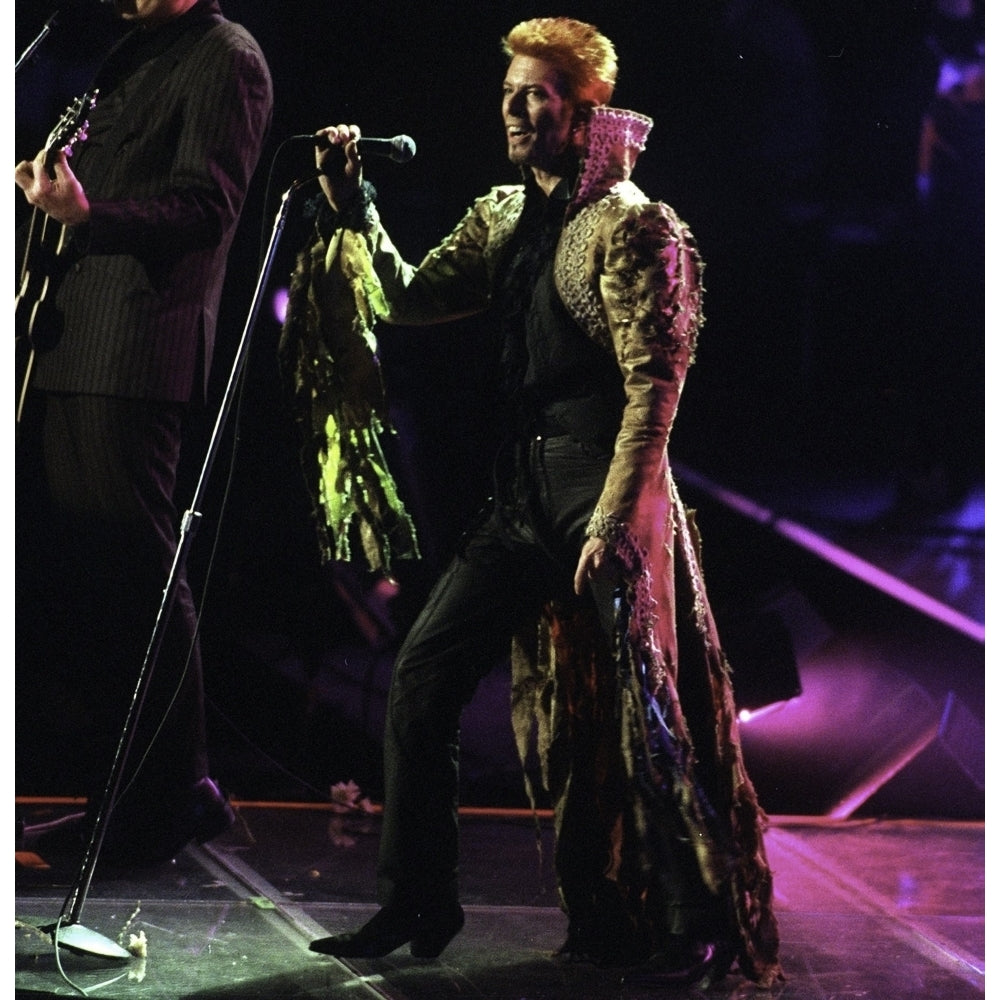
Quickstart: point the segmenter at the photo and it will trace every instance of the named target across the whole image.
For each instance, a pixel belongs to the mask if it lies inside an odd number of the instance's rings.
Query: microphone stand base
[[[127,960],[133,957],[128,951],[110,939],[78,923],[40,925],[38,930],[50,935],[54,943],[76,954],[121,960]]]

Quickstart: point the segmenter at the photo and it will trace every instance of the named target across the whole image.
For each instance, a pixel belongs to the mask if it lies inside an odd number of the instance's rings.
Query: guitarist
[[[64,274],[52,293],[59,328],[35,346],[32,373],[17,437],[17,781],[33,783],[32,791],[89,795],[94,807],[100,802],[176,552],[178,519],[174,491],[186,407],[205,393],[226,259],[271,119],[273,96],[269,70],[258,44],[243,27],[224,18],[217,0],[114,0],[117,12],[132,28],[113,49],[93,82],[98,96],[85,140],[72,153],[50,149],[16,165],[15,180],[28,202],[65,229]],[[159,863],[192,839],[208,840],[232,824],[233,811],[210,777],[206,760],[201,665],[191,591],[182,578],[147,693],[116,808],[107,827],[102,858],[127,864]],[[50,836],[82,849],[92,826],[82,814]],[[25,846],[37,848],[39,831],[27,831]]]

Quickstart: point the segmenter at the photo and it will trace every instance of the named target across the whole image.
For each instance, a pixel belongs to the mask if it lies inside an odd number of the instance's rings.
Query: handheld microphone
[[[391,138],[378,138],[362,137],[357,141],[359,150],[362,155],[369,154],[388,158],[398,163],[407,163],[416,155],[416,144],[410,136],[402,134]],[[330,145],[324,135],[307,135],[292,135],[288,141],[293,142],[307,142],[318,147],[325,147]]]

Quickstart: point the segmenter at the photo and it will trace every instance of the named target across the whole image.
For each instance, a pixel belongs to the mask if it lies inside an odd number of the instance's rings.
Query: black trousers
[[[390,688],[384,741],[385,801],[378,867],[378,896],[381,904],[454,900],[458,890],[458,776],[460,715],[483,677],[509,654],[513,634],[536,619],[545,600],[573,600],[573,578],[585,535],[608,470],[611,455],[565,436],[532,439],[521,444],[515,463],[518,470],[464,539],[459,551],[433,589],[424,608],[400,649]],[[596,600],[612,626],[611,585],[598,584],[583,600]]]
[[[17,432],[16,562],[17,642],[17,771],[20,784],[55,793],[95,795],[103,789],[149,647],[176,549],[178,517],[173,498],[180,450],[183,408],[177,404],[87,396],[34,393]],[[153,668],[131,755],[122,806],[148,810],[150,802],[164,804],[207,773],[201,664],[192,594],[183,575]]]

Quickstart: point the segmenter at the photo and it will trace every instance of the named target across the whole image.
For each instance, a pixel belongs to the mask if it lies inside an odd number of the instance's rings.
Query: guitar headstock
[[[68,106],[47,138],[44,148],[50,159],[57,151],[72,147],[76,142],[85,140],[89,123],[87,116],[96,104],[98,93],[96,89],[77,98]]]

